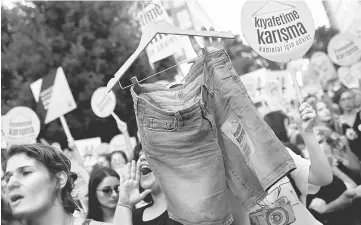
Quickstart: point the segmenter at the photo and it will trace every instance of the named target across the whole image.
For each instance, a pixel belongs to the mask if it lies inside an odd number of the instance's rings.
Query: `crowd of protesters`
[[[357,89],[348,89],[342,86],[339,90],[319,96],[313,95],[309,95],[303,100],[313,106],[317,114],[317,118],[314,130],[318,141],[323,151],[327,156],[329,163],[332,168],[333,176],[332,182],[328,185],[321,187],[317,193],[308,195],[306,205],[310,211],[322,224],[335,225],[360,224],[361,195],[360,197],[361,171],[361,110],[360,91]],[[280,140],[296,154],[304,158],[311,158],[304,140],[298,131],[291,113],[283,111],[275,111],[266,114],[264,118]]]
[[[71,161],[62,150],[46,144],[15,145],[3,150],[2,175],[2,225],[20,224],[35,225],[89,225],[104,224],[164,225],[181,224],[169,218],[167,210],[167,197],[147,161],[146,153],[142,148],[142,144],[138,143],[130,158],[121,150],[114,151],[110,154],[100,154],[97,159],[97,163],[90,172],[86,199],[78,199],[71,195],[77,175],[71,172]],[[287,224],[291,224],[297,220],[296,224],[353,225],[360,225],[361,193],[360,187],[361,181],[361,112],[359,90],[349,90],[343,87],[342,91],[336,91],[331,97],[327,94],[320,96],[311,95],[306,97],[294,113],[280,111],[268,112],[263,118],[287,148],[298,168],[272,186],[268,194],[259,204],[269,204],[273,189],[278,189],[280,194],[294,197],[294,214]],[[234,219],[233,224],[262,224],[253,220],[253,215],[260,210],[256,207],[247,211],[240,206],[233,205],[231,195],[229,200]],[[80,158],[75,157],[80,165],[84,166]],[[72,151],[78,154],[74,145]]]

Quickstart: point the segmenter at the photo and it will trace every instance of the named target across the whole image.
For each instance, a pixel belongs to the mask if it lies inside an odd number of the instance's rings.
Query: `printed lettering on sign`
[[[333,36],[328,45],[327,51],[330,58],[334,63],[339,65],[342,66],[349,66],[353,65],[358,62],[361,58],[361,39],[354,36],[349,35],[345,34],[335,34],[337,35]]]
[[[26,107],[20,106],[12,109],[7,113],[5,122],[4,127],[4,135],[8,144],[29,144],[34,142],[40,132],[40,121],[38,117],[32,109]]]
[[[311,46],[314,38],[314,25],[311,14],[304,2],[295,2],[285,3],[273,1],[247,1],[244,6],[242,12],[242,17],[241,21],[243,34],[252,48],[263,57],[276,62],[288,62],[302,57]]]
[[[160,60],[172,55],[180,49],[179,42],[179,37],[173,35],[157,34],[149,44],[146,49],[150,64]],[[160,3],[155,4],[148,4],[139,16],[139,22],[142,29],[149,23],[154,21],[163,20],[168,21],[166,22],[172,23],[171,19],[168,15],[165,9]]]

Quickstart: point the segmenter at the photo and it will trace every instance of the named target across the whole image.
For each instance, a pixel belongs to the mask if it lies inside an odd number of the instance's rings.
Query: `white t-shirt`
[[[299,156],[294,153],[289,149],[288,150],[294,161],[297,167],[290,175],[293,179],[301,194],[299,199],[288,177],[284,177],[269,189],[268,194],[260,203],[252,208],[249,212],[249,217],[252,225],[274,224],[281,225],[286,225],[290,224],[295,225],[323,225],[313,217],[304,204],[307,194],[313,194],[317,193],[320,187],[309,183],[308,180],[310,164],[310,161]]]

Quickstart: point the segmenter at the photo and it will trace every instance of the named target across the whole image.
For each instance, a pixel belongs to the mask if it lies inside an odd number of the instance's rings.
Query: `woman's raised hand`
[[[119,196],[118,205],[132,208],[133,207],[147,196],[151,191],[150,189],[144,190],[141,194],[139,190],[140,172],[140,162],[136,163],[133,159],[132,162],[127,164],[125,169],[124,169],[120,175]]]

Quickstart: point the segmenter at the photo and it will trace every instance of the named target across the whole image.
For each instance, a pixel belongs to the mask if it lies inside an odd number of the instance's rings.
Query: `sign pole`
[[[296,93],[297,98],[300,106],[300,104],[301,104],[303,100],[302,99],[302,94],[299,84],[298,85],[296,74],[294,69],[292,68],[290,68],[290,73],[293,83]]]
[[[113,118],[114,118],[117,123],[119,123],[121,121],[119,117],[113,112],[111,114]]]
[[[70,130],[66,121],[63,115],[61,117],[60,115],[60,120],[66,135],[69,142],[72,141],[74,141],[74,139],[71,134],[70,131]]]
[[[133,157],[133,149],[132,145],[130,141],[130,137],[128,132],[126,123],[121,120],[113,111],[111,114],[112,116],[116,121],[118,128],[122,133],[124,135],[126,147],[127,149],[127,153],[128,157],[132,159]],[[120,125],[123,124],[125,125],[123,129],[120,128]]]

